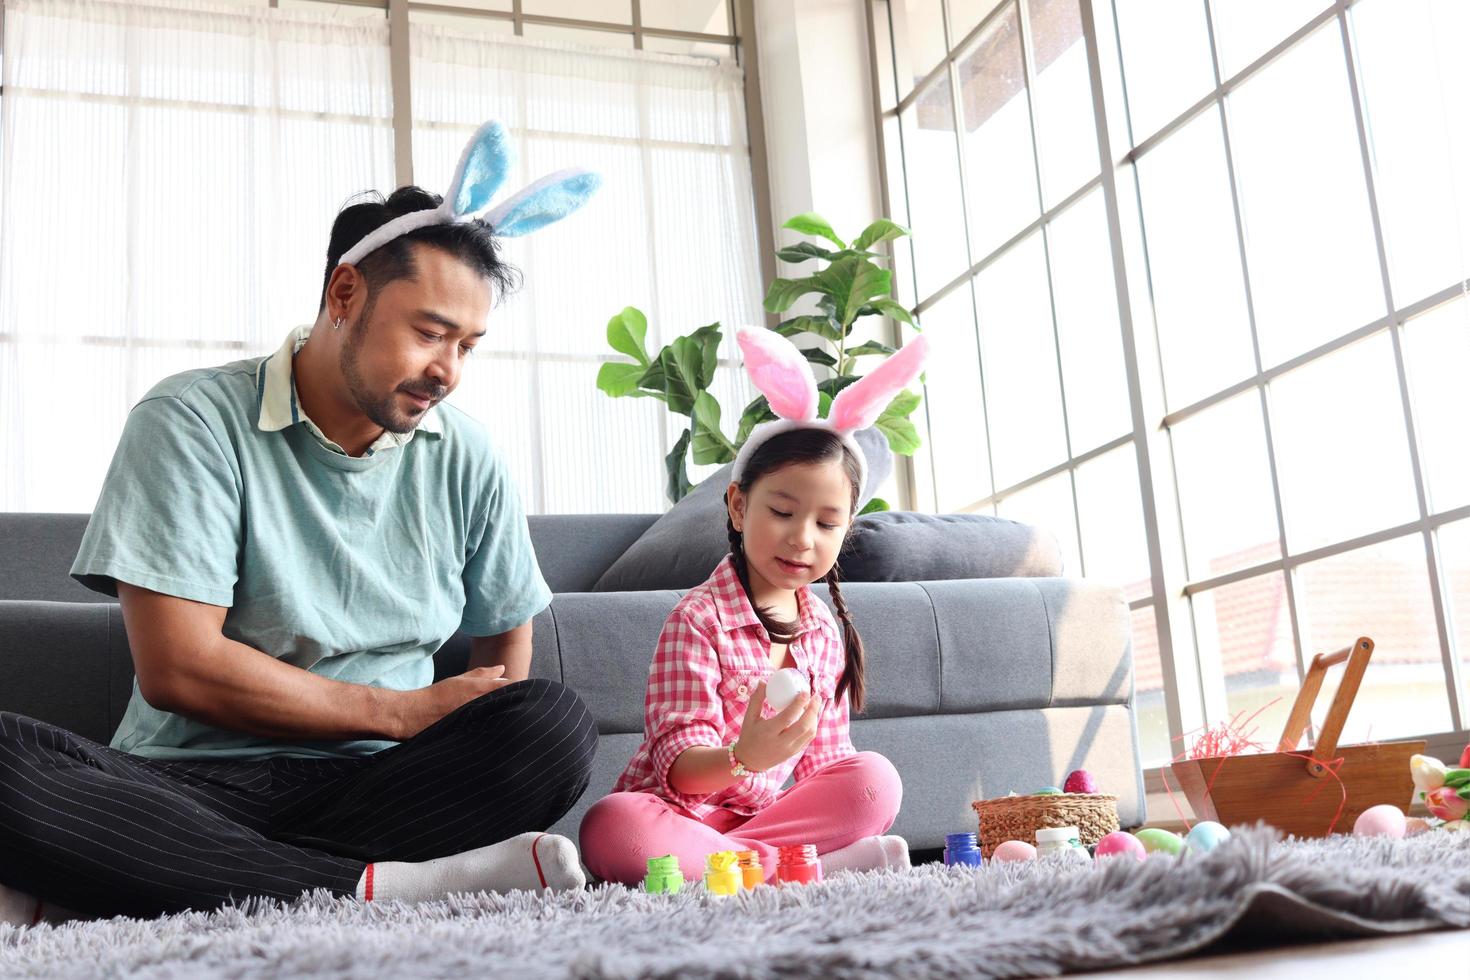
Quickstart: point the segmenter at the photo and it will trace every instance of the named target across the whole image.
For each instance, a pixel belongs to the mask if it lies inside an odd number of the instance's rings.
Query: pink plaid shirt
[[[680,806],[697,818],[721,807],[749,817],[774,801],[790,775],[798,782],[834,760],[856,753],[849,737],[849,707],[846,697],[834,704],[835,690],[846,663],[841,631],[827,607],[804,586],[797,593],[800,632],[787,647],[795,667],[807,675],[814,693],[827,701],[815,736],[802,754],[766,772],[754,774],[721,791],[702,795],[681,794],[668,783],[669,770],[681,753],[694,746],[728,746],[738,738],[751,691],[774,671],[769,656],[770,641],[727,556],[707,581],[686,594],[671,613],[662,630],[650,669],[645,702],[645,738],[613,790],[651,792]]]

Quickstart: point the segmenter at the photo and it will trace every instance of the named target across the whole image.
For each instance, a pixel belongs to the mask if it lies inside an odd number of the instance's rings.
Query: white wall
[[[770,175],[773,224],[777,227],[778,244],[789,244],[803,237],[778,228],[789,216],[813,209],[827,218],[840,236],[851,237],[881,214],[876,137],[873,126],[869,50],[863,0],[757,0],[754,7]]]
[[[755,25],[770,182],[772,218],[778,246],[802,240],[806,236],[779,227],[791,216],[813,210],[827,219],[839,236],[850,239],[882,214],[877,140],[872,111],[872,87],[864,0],[755,0]],[[908,459],[897,459],[893,475],[876,492],[896,508],[913,508]],[[779,263],[779,274],[786,276],[808,275],[811,265],[795,266]],[[867,336],[890,330],[885,322],[856,339],[892,340],[887,336]]]

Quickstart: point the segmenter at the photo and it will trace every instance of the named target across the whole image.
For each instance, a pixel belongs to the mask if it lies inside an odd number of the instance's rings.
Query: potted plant
[[[891,297],[891,272],[876,263],[883,256],[870,248],[909,233],[907,229],[885,218],[873,222],[850,244],[840,239],[822,216],[808,212],[789,219],[783,227],[827,240],[835,249],[807,241],[778,250],[777,256],[788,263],[824,262],[811,276],[795,279],[777,278],[770,284],[763,306],[770,313],[786,313],[804,296],[816,295],[816,313],[787,318],[772,329],[791,338],[808,335],[816,342],[799,347],[810,362],[828,370],[831,376],[819,382],[820,416],[827,416],[833,396],[860,377],[860,361],[894,354],[894,348],[876,341],[849,344],[861,319],[888,316],[916,327],[909,311]],[[733,438],[722,429],[721,408],[708,389],[714,378],[722,335],[718,321],[677,338],[651,356],[646,349],[647,317],[630,305],[610,319],[606,330],[610,347],[632,360],[604,363],[597,376],[598,387],[611,397],[654,397],[664,402],[670,412],[690,420],[666,458],[668,498],[677,504],[691,489],[686,460],[702,465],[732,462],[754,426],[775,417],[762,395],[744,407]],[[893,452],[910,456],[919,446],[918,432],[909,418],[922,396],[905,390],[893,399],[876,424]],[[887,509],[887,503],[874,499],[863,512]]]

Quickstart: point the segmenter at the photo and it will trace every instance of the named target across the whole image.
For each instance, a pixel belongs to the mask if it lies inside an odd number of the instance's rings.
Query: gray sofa
[[[885,753],[896,765],[906,784],[902,811],[895,828],[916,850],[942,846],[945,833],[976,829],[970,801],[1057,784],[1071,769],[1086,768],[1117,798],[1124,827],[1144,822],[1144,800],[1135,722],[1128,610],[1118,589],[1059,577],[844,584],[844,594],[869,652],[869,708],[852,727],[856,746]],[[71,580],[68,572],[86,523],[86,514],[0,514],[0,709],[30,715],[105,743],[119,722],[133,687],[131,659],[119,605]],[[536,620],[533,674],[560,680],[580,692],[599,722],[601,737],[591,788],[555,830],[573,835],[586,807],[608,791],[641,739],[644,682],[656,637],[679,591],[590,593],[601,574],[656,520],[656,515],[531,516],[531,537],[555,601]],[[440,677],[464,670],[469,642],[458,634],[435,657]]]

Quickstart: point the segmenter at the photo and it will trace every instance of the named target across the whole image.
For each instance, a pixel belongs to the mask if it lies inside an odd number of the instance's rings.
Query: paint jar
[[[759,853],[753,850],[736,851],[737,864],[742,876],[743,888],[752,889],[764,883],[764,871],[759,859]]]
[[[684,879],[676,857],[671,854],[659,857],[649,858],[646,876],[643,882],[643,890],[650,894],[675,894],[681,891]]]
[[[822,870],[814,844],[780,846],[778,850],[775,878],[780,884],[808,884],[822,881]]]
[[[959,865],[978,866],[982,865],[982,857],[977,845],[977,834],[973,832],[967,833],[947,834],[943,860],[944,865]]]
[[[1059,855],[1066,859],[1080,863],[1091,862],[1091,857],[1086,848],[1081,844],[1077,827],[1066,827],[1038,829],[1035,834],[1038,859],[1053,855]]]
[[[707,891],[712,894],[725,896],[737,894],[742,889],[742,879],[735,851],[721,851],[708,854],[704,883]]]

